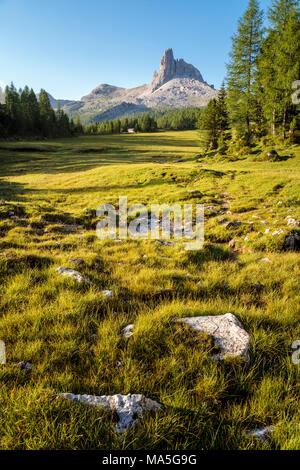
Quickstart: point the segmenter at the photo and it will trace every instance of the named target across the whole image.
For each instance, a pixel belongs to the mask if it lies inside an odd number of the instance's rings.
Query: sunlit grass
[[[42,142],[2,143],[0,153],[0,198],[10,203],[9,210],[19,204],[19,219],[10,219],[5,205],[0,207],[0,338],[6,342],[7,364],[0,367],[0,449],[142,449],[299,449],[299,367],[291,362],[291,343],[300,337],[299,314],[299,253],[282,251],[282,239],[265,234],[266,228],[290,230],[285,219],[289,215],[300,221],[299,147],[278,148],[279,155],[290,157],[280,162],[255,162],[252,154],[236,161],[222,161],[214,156],[202,158],[195,131],[89,137]],[[95,208],[106,201],[118,205],[118,197],[126,195],[129,203],[145,203],[149,209],[152,203],[203,203],[218,210],[226,205],[230,212],[222,215],[208,214],[205,221],[206,244],[201,252],[187,252],[180,241],[171,247],[161,246],[156,241],[129,240],[121,242],[97,240],[95,229]],[[222,314],[231,312],[239,318],[252,338],[249,364],[238,361],[215,363],[209,359],[211,345],[208,338],[189,338],[189,332],[178,332],[174,322],[175,317]],[[55,399],[58,392],[96,394],[141,393],[164,404],[164,409],[154,416],[147,416],[134,431],[120,439],[115,435],[111,414]],[[75,268],[91,281],[89,285],[79,285],[74,280],[60,276],[55,270],[60,266]],[[245,436],[247,430],[274,425],[274,432],[265,443]],[[227,229],[218,220],[225,217],[245,223],[239,228]],[[132,322],[135,326],[133,338],[122,340],[121,329]],[[31,362],[34,370],[28,374],[16,365],[23,360]],[[83,225],[74,233],[65,233],[63,224]],[[113,289],[115,296],[106,300],[100,292],[105,289]],[[237,239],[237,252],[228,248],[228,240]],[[81,257],[85,263],[77,267],[71,260]],[[188,192],[196,188],[201,194],[196,197]],[[266,255],[272,263],[259,262]]]

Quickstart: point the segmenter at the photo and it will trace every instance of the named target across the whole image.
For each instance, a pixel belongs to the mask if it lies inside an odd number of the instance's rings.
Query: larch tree
[[[249,142],[252,133],[251,124],[256,119],[255,112],[255,85],[257,77],[258,58],[263,40],[263,12],[259,9],[259,4],[257,0],[250,0],[248,7],[243,16],[239,19],[237,32],[232,39],[232,49],[230,55],[230,60],[227,66],[227,79],[228,103],[229,113],[233,128]]]

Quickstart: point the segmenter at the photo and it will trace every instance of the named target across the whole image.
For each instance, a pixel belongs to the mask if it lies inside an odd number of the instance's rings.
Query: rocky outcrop
[[[155,70],[154,72],[151,87],[151,91],[153,92],[169,81],[175,78],[186,78],[198,80],[200,82],[204,83],[203,77],[197,68],[190,64],[186,63],[183,59],[175,60],[173,54],[173,50],[170,48],[165,51],[160,63],[160,69],[158,74]]]
[[[115,429],[117,433],[123,433],[136,425],[138,420],[142,417],[145,412],[150,411],[158,411],[162,406],[162,405],[140,394],[117,395],[109,396],[77,395],[70,393],[60,393],[59,397],[75,402],[80,402],[90,406],[103,408],[115,412],[118,416],[119,420]]]

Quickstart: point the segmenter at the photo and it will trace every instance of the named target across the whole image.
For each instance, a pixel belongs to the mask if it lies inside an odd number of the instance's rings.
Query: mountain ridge
[[[78,112],[84,122],[101,122],[107,119],[113,119],[117,117],[121,117],[127,110],[129,115],[134,112],[142,112],[148,110],[160,108],[178,108],[204,106],[213,98],[217,96],[217,90],[215,90],[213,85],[208,85],[199,70],[191,64],[189,64],[182,59],[174,59],[173,51],[170,47],[164,53],[160,62],[159,72],[154,71],[151,83],[128,89],[104,83],[97,86],[88,94],[83,96],[80,101],[62,100],[56,100],[50,95],[50,102],[53,107],[57,107],[59,101],[63,110],[72,115]]]

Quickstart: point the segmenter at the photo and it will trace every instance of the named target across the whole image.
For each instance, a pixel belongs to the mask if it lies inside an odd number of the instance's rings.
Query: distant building
[[[135,133],[135,129],[133,128],[128,128],[127,131],[129,133]]]

